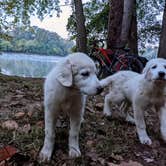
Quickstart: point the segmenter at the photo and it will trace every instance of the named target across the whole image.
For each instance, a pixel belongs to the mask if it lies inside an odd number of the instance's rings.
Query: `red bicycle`
[[[90,56],[93,60],[96,66],[97,70],[97,74],[99,78],[102,78],[112,74],[118,71],[123,70],[129,70],[141,73],[147,61],[147,59],[143,57],[139,57],[138,55],[133,55],[129,54],[130,49],[129,48],[119,47],[115,47],[113,48],[117,51],[110,50],[112,49],[107,49],[103,48],[104,44],[103,41],[105,40],[95,40],[93,43],[93,45],[91,51]],[[100,48],[99,46],[99,42],[102,42],[102,46]],[[120,50],[122,51],[119,51]]]

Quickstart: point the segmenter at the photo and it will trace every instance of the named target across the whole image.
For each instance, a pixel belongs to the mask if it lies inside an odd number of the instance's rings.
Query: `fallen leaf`
[[[138,157],[142,155],[140,152],[136,153],[137,152],[133,153]]]
[[[17,130],[18,128],[18,123],[16,121],[12,120],[8,120],[2,123],[2,128],[4,128],[5,130],[5,128],[9,130]]]
[[[104,166],[105,164],[105,159],[100,157],[99,156],[98,160],[100,163],[100,164]]]
[[[30,124],[26,124],[23,126],[18,128],[18,131],[22,133],[26,133],[26,134],[30,132],[31,128],[31,125]]]
[[[26,124],[22,127],[22,131],[26,133],[29,133],[31,129],[31,125],[30,124]]]
[[[107,162],[107,165],[110,166],[120,166],[118,164],[114,164],[114,163]]]
[[[17,98],[23,98],[25,96],[22,94],[18,94],[13,97]]]
[[[25,112],[17,112],[16,114],[15,112],[15,117],[18,118],[22,118],[25,114]]]
[[[37,103],[35,105],[35,109],[37,110],[41,110],[41,104]]]
[[[20,101],[12,101],[12,103],[11,101],[9,105],[12,106],[20,105]]]
[[[33,111],[31,110],[29,111],[28,111],[27,115],[31,118],[33,114]]]
[[[101,103],[96,103],[95,107],[99,108],[103,108],[103,105],[105,104]]]
[[[44,128],[44,121],[40,120],[42,121],[38,121],[36,124],[38,127],[43,128]]]
[[[123,157],[119,155],[115,154],[117,155],[113,154],[110,156],[116,160],[122,161],[123,159]]]
[[[61,166],[66,166],[66,163],[65,163]]]
[[[93,146],[94,141],[90,140],[89,139],[86,143],[88,147],[89,145],[89,147]]]
[[[6,160],[12,156],[17,152],[17,149],[11,146],[7,145],[7,146],[1,148],[0,151],[0,162],[4,160]]]
[[[144,158],[144,160],[148,163],[153,162],[155,160],[152,158]]]
[[[107,165],[110,166],[143,166],[143,165],[137,162],[129,160],[131,161],[127,162],[124,161],[119,164],[116,164],[108,162]]]
[[[122,164],[121,162],[119,166],[143,166],[143,165],[135,161],[131,161],[131,160],[128,162],[124,162],[123,160]]]
[[[28,107],[25,109],[27,109],[29,113],[30,111],[33,112],[35,111],[34,106],[33,104],[29,104],[25,107]]]
[[[88,152],[87,155],[92,161],[97,161],[98,159],[98,154],[97,156],[96,152]]]
[[[16,94],[23,94],[25,93],[20,90],[16,90],[16,92],[15,90]]]

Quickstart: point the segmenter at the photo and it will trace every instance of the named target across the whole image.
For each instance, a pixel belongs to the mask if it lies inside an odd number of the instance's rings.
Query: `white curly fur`
[[[44,92],[45,121],[45,137],[44,144],[39,156],[41,161],[46,161],[50,160],[53,151],[55,140],[55,126],[57,118],[60,112],[63,112],[69,115],[70,120],[69,143],[69,157],[77,157],[81,155],[79,147],[79,133],[81,122],[83,118],[84,110],[85,105],[86,95],[93,95],[101,91],[100,83],[95,74],[96,70],[95,65],[91,59],[87,55],[83,53],[72,53],[62,60],[58,62],[57,66],[49,73],[45,81]]]
[[[146,127],[144,119],[144,111],[149,108],[155,106],[156,110],[160,111],[160,130],[163,138],[166,142],[166,112],[165,97],[166,75],[166,60],[161,58],[157,58],[149,61],[146,65],[144,69],[142,75],[131,71],[120,71],[117,73],[104,79],[100,82],[103,87],[109,85],[110,89],[109,93],[105,97],[104,110],[104,114],[111,116],[111,103],[118,104],[125,100],[129,107],[131,103],[134,111],[134,119],[136,126],[139,139],[142,144],[151,144],[152,142],[148,135],[146,131]],[[134,121],[126,113],[126,119]]]

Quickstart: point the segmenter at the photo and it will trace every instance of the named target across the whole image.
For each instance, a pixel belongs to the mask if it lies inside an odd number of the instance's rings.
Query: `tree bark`
[[[134,0],[124,0],[123,14],[122,23],[121,37],[121,41],[124,46],[126,45],[128,41],[129,33],[131,25],[133,12],[134,2]]]
[[[130,30],[128,39],[128,43],[130,50],[131,48],[131,53],[139,55],[138,54],[138,42],[137,27],[137,21],[136,6],[136,0],[134,0],[134,4],[132,17]]]
[[[165,58],[166,58],[166,0],[165,2],[165,6],[163,16],[162,25],[162,29],[160,38],[159,47],[158,53],[158,57]]]
[[[120,38],[122,22],[123,12],[123,0],[109,0],[109,9],[110,7],[109,13],[108,28],[107,43],[107,47],[110,48],[115,47],[113,46],[118,46],[120,43]]]
[[[87,39],[86,32],[85,23],[85,19],[83,11],[83,7],[82,0],[74,0],[75,11],[76,21],[77,37],[76,41],[78,42],[76,42],[77,46],[77,51],[86,53],[87,51]]]

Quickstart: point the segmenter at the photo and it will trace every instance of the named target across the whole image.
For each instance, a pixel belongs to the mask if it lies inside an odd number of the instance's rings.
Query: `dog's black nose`
[[[103,90],[104,89],[100,86],[98,87],[97,88],[97,94],[100,94]]]
[[[161,71],[160,70],[158,74],[160,78],[163,78],[165,76],[165,72]]]

